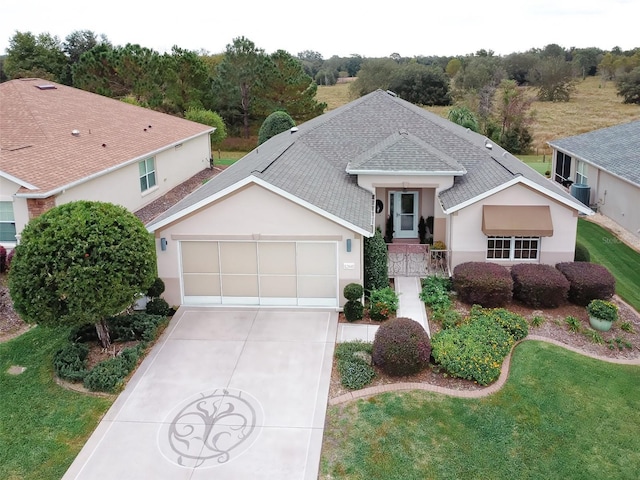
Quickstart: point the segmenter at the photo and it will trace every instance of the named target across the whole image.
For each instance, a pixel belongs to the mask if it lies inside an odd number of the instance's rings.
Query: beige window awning
[[[483,205],[483,213],[482,230],[485,235],[490,236],[529,236],[540,237],[553,235],[553,227],[550,210],[550,207],[546,205],[540,206],[518,206],[496,205]]]

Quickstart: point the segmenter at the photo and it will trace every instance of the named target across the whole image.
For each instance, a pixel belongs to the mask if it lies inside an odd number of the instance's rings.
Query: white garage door
[[[337,242],[287,241],[270,242],[236,241],[181,241],[183,303],[187,305],[225,304],[236,305],[338,306],[337,260]]]

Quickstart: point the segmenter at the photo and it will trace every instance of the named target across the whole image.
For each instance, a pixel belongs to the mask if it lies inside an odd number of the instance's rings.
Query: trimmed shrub
[[[435,362],[445,368],[450,375],[474,381],[482,385],[487,385],[497,380],[500,374],[502,362],[514,343],[514,338],[498,325],[495,320],[486,316],[482,316],[473,321],[464,323],[457,327],[439,331],[432,336],[432,351]]]
[[[54,373],[60,378],[71,381],[80,381],[84,379],[87,374],[87,359],[89,351],[89,347],[85,344],[79,343],[70,343],[55,353],[53,361]]]
[[[396,376],[410,375],[419,372],[428,365],[431,353],[431,343],[428,335],[422,326],[414,320],[407,318],[401,317],[392,320],[380,326],[374,338],[372,353],[373,362],[389,375]]]
[[[450,309],[452,303],[449,295],[450,283],[449,279],[436,276],[430,276],[422,279],[422,289],[419,296],[421,300],[435,312],[441,311],[444,312]]]
[[[367,291],[381,289],[389,285],[388,268],[387,247],[379,229],[377,229],[373,237],[364,239],[364,289]]]
[[[269,139],[278,134],[289,130],[296,125],[292,117],[286,111],[275,111],[266,117],[259,130],[258,135],[258,145],[260,145]]]
[[[347,322],[351,322],[359,320],[363,318],[364,308],[362,303],[358,300],[350,300],[345,303],[343,311]]]
[[[336,344],[334,355],[338,360],[345,359],[351,359],[355,353],[360,352],[364,352],[370,354],[372,353],[372,343],[358,340],[346,342]]]
[[[469,304],[478,304],[484,307],[500,307],[512,300],[513,281],[507,268],[501,265],[489,262],[467,262],[458,265],[454,268],[453,277],[453,287],[462,302]]]
[[[570,285],[565,276],[557,269],[550,265],[544,264],[533,264],[523,263],[515,265],[511,268],[511,274],[513,281],[513,297],[525,304],[533,308],[556,308],[567,300]]]
[[[159,327],[167,321],[166,316],[139,312],[131,314],[126,314],[112,317],[107,320],[113,341],[128,341],[137,340],[150,341],[156,338]]]
[[[575,304],[583,306],[588,305],[591,300],[596,299],[609,300],[615,292],[615,279],[608,269],[602,265],[584,262],[564,262],[556,265],[556,268],[566,277],[570,284],[568,295],[569,301]]]
[[[154,315],[168,316],[172,310],[168,304],[164,299],[156,297],[157,298],[153,298],[147,302],[146,309],[147,314]]]
[[[85,324],[73,328],[70,333],[68,338],[70,342],[85,343],[94,341],[98,341],[98,337],[95,324]]]
[[[346,299],[350,301],[355,301],[361,299],[364,293],[364,290],[361,284],[355,283],[351,283],[346,285],[343,290],[343,294]]]
[[[147,291],[146,295],[151,298],[155,298],[160,297],[165,290],[165,283],[161,278],[157,277],[156,278]]]
[[[0,246],[0,273],[4,273],[6,270],[6,263],[7,253],[5,248],[1,244]]]
[[[114,393],[118,391],[123,385],[126,378],[135,367],[146,345],[142,343],[134,347],[124,349],[119,355],[114,358],[103,361],[96,365],[84,378],[84,386],[90,390]]]
[[[378,321],[382,321],[386,320],[397,312],[398,304],[398,297],[396,293],[392,288],[387,286],[387,287],[377,290],[371,291],[370,296],[369,315],[371,319]]]
[[[503,308],[497,308],[491,309],[483,308],[478,305],[474,305],[471,310],[468,321],[473,322],[485,318],[490,319],[512,336],[515,341],[519,341],[528,335],[528,324],[525,318],[517,314]]]
[[[579,262],[590,262],[590,253],[586,246],[580,243],[576,243],[574,257],[574,261]]]

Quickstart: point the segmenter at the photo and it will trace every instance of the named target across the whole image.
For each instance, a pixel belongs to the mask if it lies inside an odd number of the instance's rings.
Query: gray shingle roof
[[[600,168],[640,186],[640,120],[635,121],[549,142],[549,145],[574,157],[596,165]]]
[[[524,176],[561,196],[574,201],[566,192],[499,147],[486,148],[484,137],[379,89],[378,90],[300,125],[296,133],[284,132],[264,143],[156,219],[149,227],[161,222],[252,175],[366,231],[373,232],[371,193],[357,186],[357,176],[348,174],[347,167],[368,170],[401,171],[408,169],[416,172],[443,171],[462,173],[466,170],[466,174],[456,176],[453,187],[441,193],[440,198],[444,208],[448,209],[470,200],[519,176]]]

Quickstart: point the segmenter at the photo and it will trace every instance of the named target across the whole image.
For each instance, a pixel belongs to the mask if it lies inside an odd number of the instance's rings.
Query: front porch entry
[[[450,276],[447,251],[443,250],[433,250],[429,244],[402,243],[397,242],[395,243],[387,244],[388,258],[388,275],[390,278],[401,277],[424,277],[434,275],[448,277]]]
[[[390,212],[393,222],[394,237],[399,239],[418,238],[418,230],[419,192],[415,191],[408,192],[400,191],[391,191],[389,200]]]

